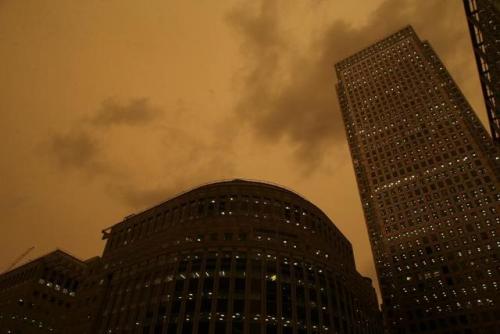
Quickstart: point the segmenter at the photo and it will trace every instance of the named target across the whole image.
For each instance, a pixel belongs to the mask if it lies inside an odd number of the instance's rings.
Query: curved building
[[[132,215],[103,232],[107,242],[102,260],[103,270],[98,281],[105,294],[101,308],[95,315],[93,333],[114,333],[175,334],[208,333],[212,334],[235,333],[299,334],[326,333],[381,333],[381,319],[374,290],[369,279],[356,272],[351,244],[320,209],[295,193],[273,185],[257,182],[234,180],[206,185],[192,190],[136,215]]]

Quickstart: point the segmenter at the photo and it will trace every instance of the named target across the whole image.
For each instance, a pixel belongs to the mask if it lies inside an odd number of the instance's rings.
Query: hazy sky
[[[296,0],[229,1],[201,0],[101,0],[72,1],[60,0],[5,0],[0,2],[0,191],[0,271],[31,246],[37,246],[28,258],[33,258],[58,247],[84,259],[102,252],[101,230],[128,215],[167,199],[177,193],[200,184],[234,177],[270,181],[294,190],[322,208],[353,244],[359,271],[375,279],[372,257],[334,87],[336,81],[333,64],[410,23],[421,37],[430,41],[483,121],[485,114],[461,0],[352,0],[348,1]]]

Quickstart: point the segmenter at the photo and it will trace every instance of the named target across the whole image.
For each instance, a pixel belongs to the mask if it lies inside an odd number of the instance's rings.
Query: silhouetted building
[[[164,333],[173,334],[210,333],[214,334],[233,333],[301,334],[310,333],[381,333],[382,323],[372,282],[356,272],[351,245],[325,214],[310,202],[283,188],[263,183],[236,180],[206,185],[190,191],[143,212],[132,216],[104,231],[107,242],[102,260],[103,270],[100,281],[106,288],[99,314],[93,333]]]
[[[480,78],[483,93],[492,135],[497,144],[500,144],[500,0],[464,0],[464,6],[473,47]]]
[[[492,141],[445,68],[429,44],[420,40],[410,26],[336,64],[338,83],[338,94],[383,298],[384,317],[391,333],[493,333],[500,327],[499,268],[499,175],[500,155]]]
[[[102,274],[103,270],[102,259],[99,257],[94,257],[84,262],[86,263],[86,269],[82,278],[72,312],[68,316],[68,329],[67,333],[90,334],[94,334],[93,328],[93,324],[97,318],[100,311],[103,300],[109,279],[106,279]]]
[[[81,280],[85,273],[86,264],[61,250],[57,250],[1,275],[0,280],[0,333],[24,334],[35,333],[71,333],[65,329],[71,313],[75,306],[75,301]]]

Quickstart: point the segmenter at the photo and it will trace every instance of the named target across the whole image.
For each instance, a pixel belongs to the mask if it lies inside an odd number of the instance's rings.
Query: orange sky
[[[353,244],[358,268],[362,274],[375,278],[372,258],[334,87],[335,81],[333,66],[336,62],[410,23],[422,38],[430,41],[483,121],[485,113],[461,1],[424,0],[278,1],[149,0],[25,1],[0,1],[0,150],[0,207],[3,214],[0,225],[0,271],[30,246],[37,246],[28,258],[33,258],[58,247],[84,259],[101,253],[103,246],[100,231],[129,214],[150,206],[198,184],[236,177],[270,181],[293,189],[323,209]]]

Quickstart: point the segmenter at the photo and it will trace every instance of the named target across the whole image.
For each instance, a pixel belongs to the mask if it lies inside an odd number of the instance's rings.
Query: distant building
[[[0,276],[0,333],[24,334],[35,333],[69,333],[65,327],[74,308],[81,281],[86,269],[85,263],[62,251],[57,250],[1,275]]]
[[[494,333],[500,326],[499,262],[500,237],[499,233],[500,215],[500,153],[447,71],[429,44],[420,40],[410,26],[336,64],[339,99],[382,293],[385,319],[390,333]]]
[[[104,232],[107,241],[102,260],[101,284],[106,286],[105,292],[93,333],[175,333],[179,334],[204,333],[218,334],[229,333],[267,334],[346,333],[382,333],[381,319],[374,290],[369,279],[361,276],[356,270],[351,244],[320,209],[296,194],[282,188],[264,183],[235,180],[207,185],[190,191],[143,212],[129,217]]]
[[[102,261],[100,257],[94,257],[84,262],[86,265],[86,270],[82,278],[82,279],[72,312],[68,315],[67,331],[63,333],[94,334],[93,324],[98,317],[98,313],[101,311],[101,307],[105,295],[105,291],[108,285],[109,279],[103,276],[102,271]]]
[[[500,145],[500,0],[464,0],[464,6],[479,74],[489,120],[492,136],[496,143]]]

